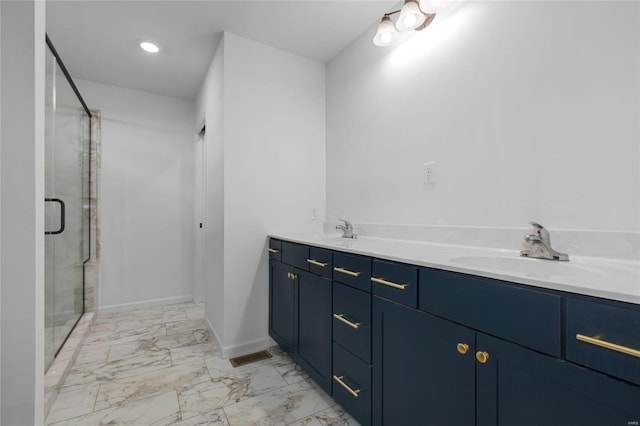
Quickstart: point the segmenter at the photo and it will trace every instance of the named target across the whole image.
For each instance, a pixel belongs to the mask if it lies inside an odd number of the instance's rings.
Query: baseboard
[[[259,339],[235,345],[224,347],[222,349],[222,357],[226,359],[264,350],[270,347],[269,337]]]
[[[220,338],[207,318],[205,316],[205,323],[211,336],[215,341],[218,347],[221,348],[221,355],[223,359],[233,358],[234,357],[244,355],[266,349],[277,344],[269,337],[255,340],[235,345],[224,347]]]
[[[189,302],[193,301],[193,295],[186,295],[184,296],[158,299],[114,305],[103,306],[99,306],[97,310],[101,313],[112,313],[128,311],[135,309],[148,308],[173,304]]]
[[[222,347],[222,342],[220,338],[211,324],[206,316],[205,316],[204,320],[210,335],[214,340],[215,342],[217,347],[220,348]]]

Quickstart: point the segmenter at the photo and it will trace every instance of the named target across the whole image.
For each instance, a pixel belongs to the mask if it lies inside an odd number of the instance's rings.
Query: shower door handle
[[[58,230],[54,231],[45,231],[45,235],[52,235],[61,234],[65,229],[65,204],[62,199],[56,198],[45,198],[45,202],[55,202],[60,204],[61,210],[61,218],[60,227]]]

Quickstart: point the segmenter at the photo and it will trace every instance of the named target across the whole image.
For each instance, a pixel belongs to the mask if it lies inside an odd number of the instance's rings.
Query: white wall
[[[228,312],[225,316],[225,346],[237,346],[264,341],[267,335],[268,313],[268,257],[265,249],[266,233],[280,229],[301,231],[320,231],[320,221],[311,220],[314,208],[317,212],[325,212],[325,68],[322,64],[227,33],[225,37],[225,241],[225,305]]]
[[[86,81],[78,80],[77,85],[89,107],[101,110],[102,124],[101,134],[100,221],[101,278],[98,293],[98,306],[102,309],[114,309],[191,300],[193,288],[193,234],[196,225],[194,221],[193,166],[195,133],[193,122],[195,104],[189,101]]]
[[[216,131],[222,130],[222,146],[217,148],[223,155],[223,164],[212,162],[207,165],[209,174],[223,168],[222,206],[225,211],[215,213],[217,218],[223,217],[223,234],[218,241],[223,241],[223,290],[216,286],[207,301],[207,316],[221,341],[224,356],[232,356],[265,347],[268,343],[268,257],[266,253],[266,235],[276,231],[320,232],[325,208],[325,65],[226,32],[221,44],[224,58],[221,71],[217,70],[216,75],[222,75],[222,90],[217,84],[214,91],[205,84],[202,96],[217,100],[206,108],[220,108],[220,90],[222,94],[223,109],[215,112],[223,121]],[[223,328],[219,329],[220,319],[212,316],[221,313],[219,309],[209,309],[210,297],[223,299]],[[207,149],[211,148],[209,132],[214,130],[207,121]],[[318,220],[311,220],[315,208]],[[221,67],[214,57],[213,66]],[[207,220],[212,216],[207,210]]]
[[[522,227],[534,219],[550,227],[576,229],[640,231],[639,103],[639,6],[637,2],[468,2],[437,16],[432,26],[391,48],[376,48],[371,42],[375,27],[364,33],[327,65],[327,216],[331,221],[344,216],[357,223],[434,224]],[[437,161],[438,183],[429,187],[422,183],[423,162]]]
[[[1,164],[1,222],[2,235],[0,246],[1,256],[0,321],[1,352],[0,361],[0,404],[2,408],[0,424],[12,425],[43,424],[44,336],[44,101],[45,2],[23,1],[19,2],[0,2],[1,17],[0,38],[1,65],[0,100],[2,113],[0,154]]]

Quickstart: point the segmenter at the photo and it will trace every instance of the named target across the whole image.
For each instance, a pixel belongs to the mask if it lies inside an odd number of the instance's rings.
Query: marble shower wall
[[[85,312],[93,312],[95,309],[99,277],[100,243],[100,224],[99,219],[100,203],[99,188],[100,166],[101,128],[101,112],[98,110],[91,110],[92,117],[91,124],[91,136],[90,165],[91,169],[90,176],[90,233],[89,237],[90,249],[90,260],[85,265],[85,283],[84,294]]]

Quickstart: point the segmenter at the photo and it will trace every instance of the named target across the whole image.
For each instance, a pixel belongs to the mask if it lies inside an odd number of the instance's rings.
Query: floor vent
[[[233,367],[237,367],[251,363],[271,358],[273,356],[266,350],[257,352],[237,357],[232,358],[229,360]]]

